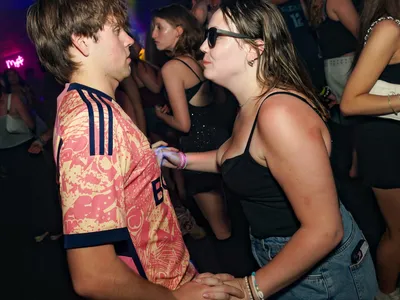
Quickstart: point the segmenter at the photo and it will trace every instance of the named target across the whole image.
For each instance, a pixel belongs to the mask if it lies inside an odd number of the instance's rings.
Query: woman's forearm
[[[265,266],[256,272],[256,281],[265,297],[269,297],[280,290],[288,286],[303,276],[323,259],[338,245],[342,238],[342,227],[335,230],[315,230],[300,228],[293,236],[287,244],[275,258]]]
[[[364,94],[357,96],[347,96],[346,93],[343,96],[340,106],[341,110],[344,115],[382,115],[391,114],[395,112],[400,112],[400,96],[396,95],[390,96],[390,104],[388,96],[381,96],[369,94]]]
[[[212,150],[214,151],[202,152],[190,153],[186,153],[187,164],[186,169],[194,171],[208,172],[213,173],[219,173],[219,167],[217,163],[216,154],[217,154],[217,150]]]
[[[169,126],[179,131],[186,133],[188,133],[190,129],[190,126],[183,126],[173,115],[165,114],[164,113],[159,115],[159,118],[163,121]]]

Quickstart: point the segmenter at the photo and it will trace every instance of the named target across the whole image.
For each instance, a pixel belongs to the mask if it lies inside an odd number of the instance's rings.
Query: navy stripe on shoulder
[[[109,244],[113,244],[117,242],[124,241],[130,241],[130,235],[128,230],[125,226],[125,228],[114,229],[105,231],[94,232],[90,233],[76,234],[64,235],[64,248],[67,249],[83,248],[87,247],[91,247]]]
[[[87,106],[89,117],[89,133],[90,151],[90,155],[93,156],[95,155],[95,128],[94,111],[92,105],[92,104],[86,97],[82,90],[77,90],[82,100],[84,101]]]
[[[93,101],[95,101],[97,105],[99,113],[99,153],[100,155],[104,155],[105,153],[105,136],[104,125],[105,127],[104,120],[104,112],[102,104],[94,95],[93,93],[89,92],[89,95]]]
[[[101,91],[90,87],[82,84],[76,83],[71,83],[69,86],[68,91],[75,90],[85,90],[89,92],[93,93],[101,97],[103,97],[111,101],[114,99],[112,97]]]
[[[112,155],[113,153],[113,112],[111,107],[110,104],[109,104],[100,97],[99,96],[100,101],[107,107],[108,113],[108,119],[109,117],[108,124],[108,155]]]

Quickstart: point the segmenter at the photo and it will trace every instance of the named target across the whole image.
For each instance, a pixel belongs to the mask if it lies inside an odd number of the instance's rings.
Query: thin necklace
[[[245,103],[239,105],[240,109],[241,108],[247,104],[252,98],[249,98],[249,99],[245,101]]]

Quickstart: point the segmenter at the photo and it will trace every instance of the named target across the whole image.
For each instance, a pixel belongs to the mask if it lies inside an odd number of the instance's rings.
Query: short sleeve
[[[87,131],[84,126],[71,126],[61,137],[58,153],[58,166],[60,190],[63,218],[63,223],[65,238],[65,249],[95,246],[114,243],[130,239],[129,233],[126,227],[124,208],[124,179],[118,159],[118,151],[112,151],[111,155],[107,153],[91,153],[90,148],[95,138]],[[114,148],[119,147],[114,139]],[[79,118],[72,123],[79,124]]]

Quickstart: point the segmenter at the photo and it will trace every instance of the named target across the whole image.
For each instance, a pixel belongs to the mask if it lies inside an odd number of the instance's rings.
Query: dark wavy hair
[[[304,0],[306,10],[308,17],[309,22],[311,26],[315,29],[324,22],[326,18],[325,9],[326,4],[327,0]]]
[[[284,19],[278,8],[267,0],[236,0],[231,1],[223,1],[220,8],[228,25],[233,23],[241,34],[248,36],[251,39],[244,39],[243,41],[249,44],[258,52],[257,67],[257,78],[259,85],[269,87],[260,97],[262,99],[271,89],[278,88],[286,90],[292,89],[305,95],[316,109],[320,116],[325,120],[329,119],[329,114],[327,110],[319,100],[315,92],[309,76],[301,62],[298,58],[289,32]],[[264,50],[262,53],[258,50],[257,39],[261,39],[264,43]]]
[[[183,29],[183,33],[179,38],[174,50],[168,55],[172,56],[176,56],[188,54],[197,59],[199,59],[204,54],[200,51],[200,47],[204,40],[204,32],[200,25],[196,19],[191,13],[188,9],[181,5],[176,4],[172,4],[153,11],[153,22],[154,18],[158,18],[162,19],[166,21],[172,26],[178,27],[179,26]],[[154,27],[153,23],[152,30]]]
[[[390,16],[397,19],[400,19],[400,1],[396,0],[369,0],[365,2],[364,0],[362,13],[360,19],[360,28],[359,32],[358,47],[355,54],[355,58],[353,62],[353,68],[355,67],[361,54],[362,50],[364,47],[365,37],[367,34],[367,32],[373,22],[384,16]]]

